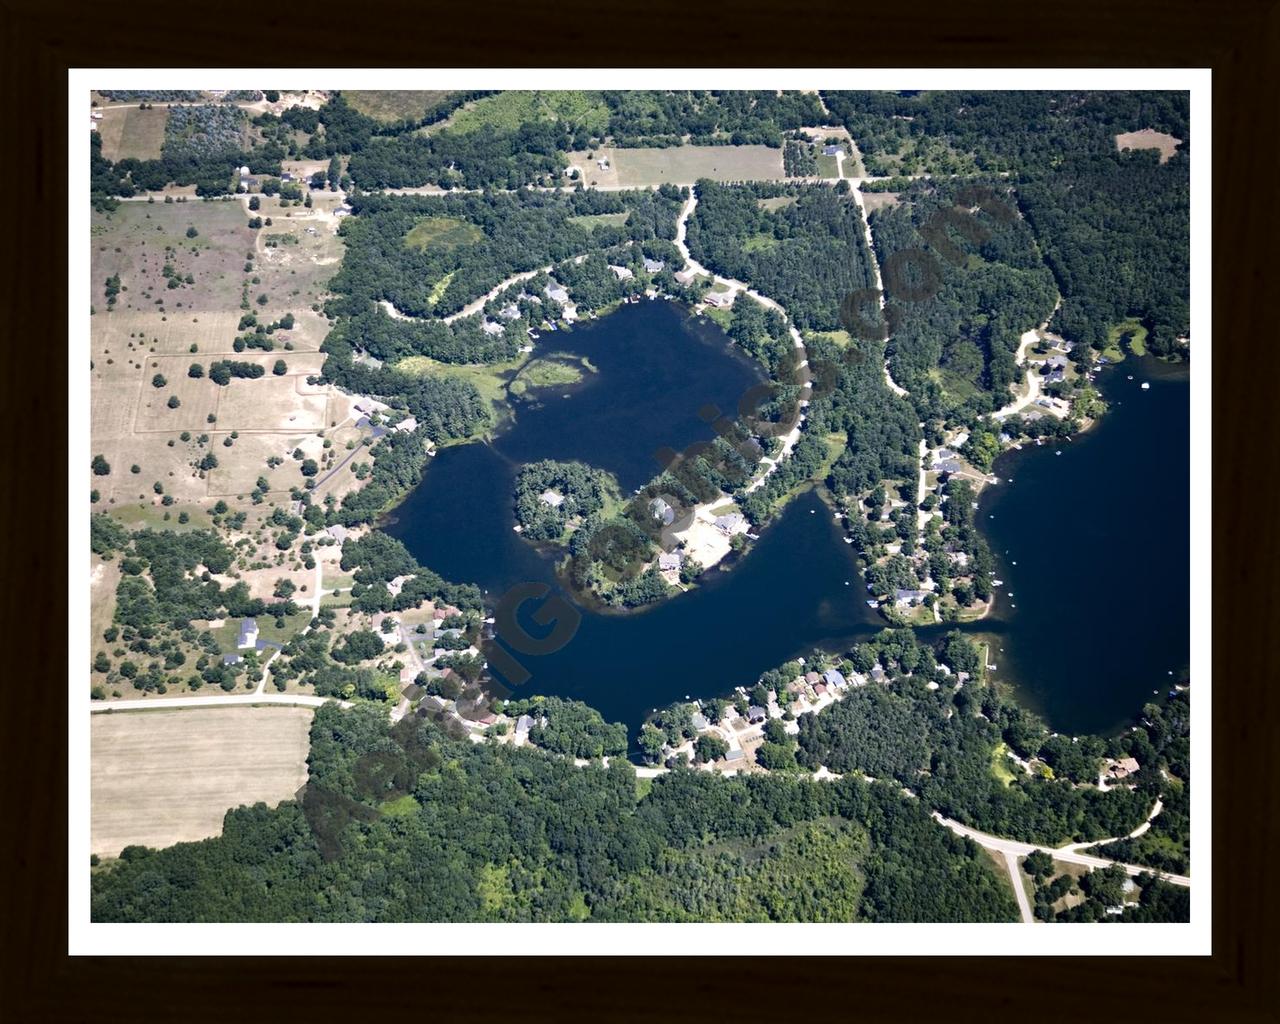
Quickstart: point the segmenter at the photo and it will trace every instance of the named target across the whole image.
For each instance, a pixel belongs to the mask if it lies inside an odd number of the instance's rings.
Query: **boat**
[[[992,582],[994,586],[999,586],[1003,585],[1003,581],[999,579],[993,579]]]
[[[1141,390],[1149,390],[1151,385],[1147,382],[1143,382],[1141,385]]]

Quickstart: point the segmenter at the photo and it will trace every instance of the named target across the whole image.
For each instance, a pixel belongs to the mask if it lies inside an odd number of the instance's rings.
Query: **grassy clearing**
[[[818,171],[821,178],[828,179],[834,179],[839,177],[839,165],[836,156],[832,155],[821,154],[817,158]]]
[[[592,230],[600,226],[621,226],[625,225],[630,215],[628,212],[619,213],[575,216],[568,218],[568,222]]]
[[[991,774],[1005,786],[1009,786],[1014,782],[1015,776],[1009,765],[1007,756],[1008,748],[1004,742],[1000,742],[993,748],[991,758]]]
[[[103,116],[99,124],[103,155],[113,161],[129,158],[141,160],[160,159],[169,110],[164,106],[143,110],[133,106],[107,108],[99,111]]]
[[[345,91],[341,93],[350,106],[361,113],[385,123],[403,120],[419,120],[425,115],[426,111],[449,95],[448,90],[405,90]]]
[[[175,532],[187,532],[213,528],[208,512],[200,508],[176,505],[166,508],[149,501],[115,506],[108,511],[111,517],[132,530],[147,528],[155,530],[171,530]],[[180,512],[186,512],[190,520],[185,524],[177,522]]]
[[[646,777],[636,777],[636,784],[637,801],[642,800],[650,793],[653,787],[653,779]]]
[[[478,242],[483,236],[483,232],[478,226],[450,217],[428,217],[416,223],[405,236],[404,241],[408,247],[420,249],[435,248],[447,251]]]
[[[258,616],[256,620],[259,628],[259,639],[283,644],[299,633],[310,622],[310,613],[305,611],[284,618],[284,627],[277,627],[275,618],[268,616]],[[223,626],[210,631],[224,653],[239,653],[237,645],[240,623],[241,619],[228,619]],[[259,655],[264,661],[269,655],[269,651]],[[287,575],[282,568],[279,575]]]
[[[798,198],[794,196],[781,196],[757,200],[757,206],[760,208],[770,212],[795,204]]]
[[[382,802],[379,809],[382,813],[391,817],[405,818],[414,816],[421,807],[414,797],[408,793],[398,798]]]
[[[443,126],[455,131],[467,133],[483,130],[513,130],[527,122],[558,121],[584,127],[594,134],[603,135],[608,123],[608,108],[595,92],[587,91],[563,90],[530,91],[512,90],[483,98],[466,105],[445,122]],[[428,131],[437,130],[440,126],[429,126]]]
[[[448,375],[470,380],[490,404],[497,416],[506,414],[506,387],[513,375],[530,360],[528,354],[523,354],[514,360],[489,364],[443,364],[424,356],[409,356],[396,363],[394,369],[413,375]]]
[[[743,251],[748,252],[753,252],[772,249],[778,244],[777,239],[771,234],[762,232],[758,232],[746,240],[742,246]]]
[[[689,185],[704,177],[720,181],[784,179],[781,150],[759,145],[742,146],[683,146],[667,148],[621,148],[603,147],[591,152],[580,151],[568,154],[569,163],[582,171],[586,185],[637,187],[648,187],[666,183]],[[596,161],[607,157],[609,165],[601,171]]]

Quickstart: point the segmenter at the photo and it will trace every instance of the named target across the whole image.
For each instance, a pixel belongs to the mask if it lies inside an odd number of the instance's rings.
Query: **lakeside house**
[[[745,532],[747,528],[745,517],[741,514],[736,512],[716,517],[713,526],[727,536],[736,533]]]
[[[823,673],[823,680],[829,688],[834,687],[843,689],[848,685],[847,681],[841,672],[834,668],[832,668]]]
[[[665,525],[670,525],[675,520],[675,513],[673,508],[662,498],[655,498],[650,501],[649,506],[650,511],[656,520]]]
[[[643,262],[646,272],[653,273],[661,272],[665,267],[665,262],[661,260],[656,260],[645,258]]]
[[[259,630],[255,618],[244,618],[241,623],[237,643],[237,648],[256,648],[258,642]]]
[[[612,264],[608,267],[615,275],[619,281],[629,280],[633,278],[633,273],[629,268]]]
[[[565,497],[557,491],[553,489],[547,489],[539,495],[539,499],[550,507],[558,508],[565,502]]]
[[[895,606],[900,609],[908,608],[924,599],[929,593],[929,591],[908,589],[896,589],[894,592],[894,598]]]
[[[543,289],[548,298],[563,305],[569,301],[569,294],[564,288],[553,284],[549,284]]]
[[[677,282],[681,284],[686,285],[695,279],[698,275],[697,271],[690,268],[679,272],[674,275]]]
[[[1108,778],[1119,780],[1125,779],[1139,771],[1140,765],[1134,757],[1124,757],[1113,762],[1107,774]]]
[[[952,475],[962,472],[964,468],[960,462],[954,459],[948,459],[940,461],[934,462],[931,468],[933,471],[945,474]]]
[[[691,723],[694,729],[698,732],[706,731],[711,726],[706,717],[700,713],[694,713],[691,717]]]
[[[503,334],[505,329],[502,325],[494,321],[486,320],[481,324],[481,330],[487,335],[494,336]]]
[[[678,571],[681,566],[681,556],[677,553],[660,552],[658,558],[658,566],[661,571],[673,570]]]
[[[410,433],[416,430],[418,426],[418,421],[412,416],[408,416],[393,426],[394,431]]]
[[[510,303],[499,311],[498,316],[507,320],[513,320],[519,318],[519,309],[514,303]]]
[[[757,705],[752,705],[748,707],[747,717],[750,723],[754,724],[765,721],[768,716],[766,709]]]
[[[405,583],[414,578],[414,575],[399,575],[391,580],[387,585],[388,592],[393,596],[398,596],[401,592]]]
[[[727,308],[732,305],[736,294],[730,290],[725,292],[709,292],[704,297],[704,301],[709,305],[718,308]]]

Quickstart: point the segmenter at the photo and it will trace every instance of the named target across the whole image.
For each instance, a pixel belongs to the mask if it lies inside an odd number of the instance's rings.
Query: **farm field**
[[[382,122],[420,119],[428,109],[449,95],[449,90],[414,90],[348,91],[344,90],[342,94],[350,106],[359,112]]]
[[[1163,164],[1171,158],[1181,140],[1165,133],[1158,132],[1152,129],[1117,134],[1115,138],[1117,151],[1148,149],[1157,149],[1159,153],[1159,162]]]
[[[167,107],[159,106],[144,110],[136,106],[112,107],[99,110],[102,115],[98,128],[102,141],[102,154],[108,159],[115,161],[128,158],[143,160],[158,159],[161,155],[168,115]]]
[[[225,813],[232,808],[261,801],[273,805],[291,798],[306,780],[311,709],[288,707],[230,707],[96,714],[92,715],[91,851],[103,857],[116,857],[126,845],[161,847],[220,834]]]
[[[754,180],[784,180],[782,150],[760,145],[737,146],[684,146],[668,148],[624,148],[602,147],[593,151],[594,155],[581,151],[568,154],[569,164],[582,172],[584,184],[605,187],[645,187],[668,183],[688,185],[703,177],[719,181]],[[601,171],[597,161],[607,157],[609,166]]]
[[[526,123],[541,121],[559,121],[587,127],[594,134],[603,135],[608,123],[608,108],[594,93],[573,90],[526,91],[514,90],[479,99],[465,105],[444,122],[422,129],[428,133],[444,128],[466,133],[482,130],[513,130]]]
[[[296,459],[270,470],[265,459],[301,447],[308,458],[322,459],[324,430],[339,451],[356,433],[350,422],[350,400],[326,386],[307,385],[306,378],[319,372],[325,358],[318,351],[330,324],[316,309],[343,250],[332,212],[339,198],[319,194],[313,208],[282,206],[278,198],[262,197],[255,215],[272,218],[273,226],[250,230],[246,196],[226,202],[122,203],[114,213],[93,215],[92,269],[94,316],[90,319],[91,429],[95,454],[102,454],[112,468],[108,475],[91,475],[90,487],[99,491],[101,510],[153,511],[159,526],[162,496],[173,497],[173,520],[183,506],[228,494],[248,494],[262,475],[281,493],[304,482]],[[261,324],[294,314],[295,328],[272,335],[273,351],[234,350],[245,298]],[[263,377],[218,386],[208,379],[209,364],[218,360],[256,363],[265,369]],[[102,288],[112,275],[119,276],[121,290],[109,311]],[[166,264],[184,281],[170,290],[163,272]],[[340,495],[349,485],[341,474],[325,489]],[[196,464],[211,454],[218,466],[202,470]],[[232,431],[241,433],[228,448],[223,442]],[[283,376],[273,373],[277,360],[286,363]],[[200,377],[189,376],[192,364],[200,366]]]

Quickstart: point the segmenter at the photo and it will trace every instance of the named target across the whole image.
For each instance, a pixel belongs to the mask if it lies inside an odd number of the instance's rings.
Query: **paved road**
[[[1020,913],[1022,923],[1031,924],[1036,921],[1021,876],[1016,855],[1008,851],[1003,852],[1004,857]]]
[[[1055,860],[1099,869],[1117,863],[1132,877],[1146,872],[1156,874],[1172,884],[1188,887],[1192,884],[1190,877],[1163,873],[1147,866],[1128,864],[1080,852],[1080,848],[1102,844],[1115,840],[1106,838],[1093,843],[1069,845],[1051,850],[1040,844],[1033,844],[1004,838],[977,831],[945,817],[935,811],[932,816],[955,834],[965,836],[988,849],[1016,857],[1025,856],[1036,850],[1047,850]],[[1148,821],[1158,813],[1161,806],[1158,800]],[[1139,829],[1129,835],[1141,834]]]

